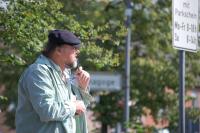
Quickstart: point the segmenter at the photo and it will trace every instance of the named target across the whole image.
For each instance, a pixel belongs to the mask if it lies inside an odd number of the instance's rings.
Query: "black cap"
[[[80,41],[78,37],[77,37],[72,33],[66,30],[52,30],[54,31],[50,31],[48,37],[48,43],[55,45],[58,45],[59,46],[64,44],[73,46],[74,47],[79,48],[80,46],[81,41]]]

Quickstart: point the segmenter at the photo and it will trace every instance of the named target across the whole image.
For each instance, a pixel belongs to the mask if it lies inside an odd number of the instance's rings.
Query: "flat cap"
[[[48,41],[50,44],[57,45],[59,46],[64,44],[73,46],[74,47],[79,48],[81,43],[81,42],[78,37],[76,37],[73,33],[66,30],[52,30],[51,32],[50,30],[48,37]]]

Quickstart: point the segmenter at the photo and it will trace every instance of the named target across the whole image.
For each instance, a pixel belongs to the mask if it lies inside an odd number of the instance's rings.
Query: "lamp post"
[[[133,5],[130,0],[124,0],[126,7],[125,13],[126,19],[125,23],[126,25],[127,30],[128,32],[126,38],[126,47],[125,54],[126,52],[125,67],[125,124],[128,124],[129,122],[130,113],[129,108],[130,91],[130,52],[131,36],[131,26],[130,28],[131,23],[132,9]],[[128,128],[126,125],[125,129],[125,133],[128,133]]]

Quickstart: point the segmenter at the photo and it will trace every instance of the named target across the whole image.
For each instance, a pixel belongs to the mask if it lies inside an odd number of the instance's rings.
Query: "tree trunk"
[[[108,128],[107,124],[102,123],[101,133],[107,133],[108,129]]]

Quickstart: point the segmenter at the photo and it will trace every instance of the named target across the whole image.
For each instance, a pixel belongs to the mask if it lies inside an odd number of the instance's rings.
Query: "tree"
[[[2,42],[0,50],[0,71],[1,73],[0,82],[6,85],[6,90],[4,94],[8,99],[8,104],[12,101],[16,101],[17,95],[17,81],[20,75],[27,65],[33,62],[36,57],[40,52],[44,44],[47,40],[48,31],[52,29],[67,29],[72,31],[80,37],[83,43],[83,48],[81,49],[80,62],[83,67],[93,71],[117,71],[123,73],[124,69],[124,59],[125,55],[124,51],[126,30],[124,26],[124,13],[125,7],[122,1],[106,1],[80,0],[76,1],[70,0],[66,1],[62,0],[49,0],[37,1],[11,0],[8,5],[7,10],[3,9],[0,12],[0,42]],[[163,109],[166,116],[170,122],[170,128],[177,129],[177,111],[178,99],[177,95],[178,89],[178,56],[177,51],[172,48],[171,43],[171,0],[159,0],[155,1],[149,0],[133,0],[134,5],[133,10],[132,24],[131,26],[133,34],[132,33],[131,68],[131,100],[136,104],[130,108],[131,116],[130,123],[135,123],[131,128],[139,130],[137,122],[138,118],[145,113],[144,108],[150,109],[154,118],[159,117],[159,110]],[[93,108],[97,115],[97,119],[101,121],[106,125],[115,126],[116,123],[123,120],[123,105],[123,89],[119,92],[98,92],[93,95],[101,95],[101,100]],[[200,69],[198,65],[200,53],[195,54],[187,54],[186,74],[187,88],[191,88],[198,85],[197,78],[200,73]],[[166,93],[164,88],[171,88],[174,93]],[[9,123],[13,126],[13,120]]]
[[[0,80],[1,84],[6,85],[6,90],[4,96],[8,98],[8,103],[15,102],[16,104],[17,94],[17,83],[20,76],[23,71],[27,66],[33,62],[38,55],[42,49],[44,44],[47,40],[47,35],[49,30],[56,29],[67,29],[73,32],[79,36],[83,43],[83,47],[81,51],[80,60],[81,64],[90,68],[97,69],[101,69],[104,67],[113,67],[118,65],[118,56],[114,53],[112,49],[108,49],[101,47],[97,45],[94,45],[98,39],[102,35],[101,31],[106,29],[106,26],[97,27],[95,30],[93,23],[89,21],[85,23],[80,23],[77,19],[74,14],[64,14],[62,10],[63,8],[63,4],[56,0],[32,1],[16,0],[14,1],[9,1],[9,3],[6,10],[2,9],[0,12],[0,27],[1,25],[0,38],[2,43],[0,57],[1,64],[0,68],[1,76]],[[12,112],[8,115],[12,117],[8,123],[14,127],[14,112]],[[5,106],[1,107],[4,111],[7,107]]]
[[[137,123],[138,116],[145,115],[144,108],[147,108],[151,110],[151,114],[155,117],[155,119],[159,117],[159,112],[162,108],[165,114],[168,119],[170,123],[169,128],[175,130],[177,129],[178,124],[178,70],[178,57],[177,50],[172,49],[171,20],[171,0],[160,0],[156,1],[148,0],[145,1],[141,0],[134,0],[133,14],[132,21],[133,22],[132,27],[132,48],[131,52],[132,56],[131,73],[131,100],[137,103],[133,106],[132,106],[130,111],[131,113],[131,118],[130,123]],[[114,126],[117,121],[122,120],[123,115],[121,110],[117,110],[111,105],[116,105],[118,100],[123,97],[123,92],[119,92],[118,94],[108,93],[103,93],[102,103],[98,104],[95,110],[101,114],[98,118],[108,124]],[[186,74],[186,88],[189,89],[193,88],[197,85],[197,78],[199,74],[198,61],[199,54],[187,54]],[[123,16],[122,11],[124,11],[124,7],[123,2],[113,5],[114,2],[110,2],[105,6],[104,10],[100,10],[102,14],[102,23],[107,22],[112,22],[117,20],[123,25]],[[117,70],[123,72],[124,68],[124,51],[120,53],[120,61],[121,63]],[[166,88],[170,88],[175,93],[170,93],[166,92]],[[125,46],[125,43],[121,37],[120,46]],[[103,15],[107,13],[106,17]],[[113,120],[111,123],[111,119]]]

